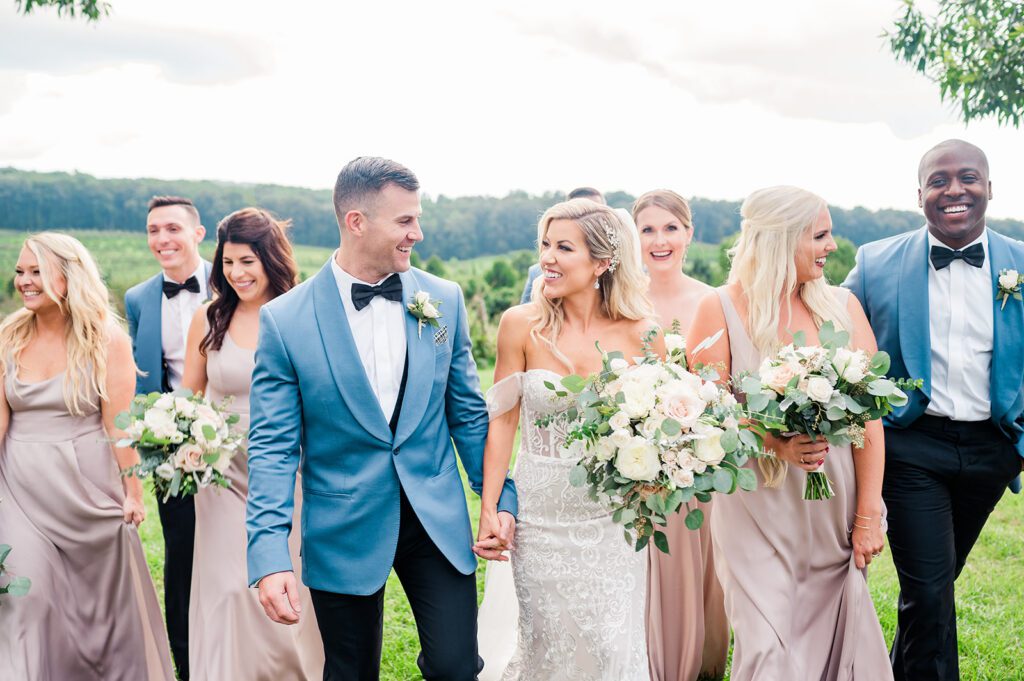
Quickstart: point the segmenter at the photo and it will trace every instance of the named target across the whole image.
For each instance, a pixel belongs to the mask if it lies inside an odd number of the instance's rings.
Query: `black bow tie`
[[[386,299],[397,302],[402,302],[402,281],[395,273],[380,284],[374,286],[358,283],[353,284],[351,290],[352,302],[357,311],[361,310],[367,306],[375,296],[381,296]]]
[[[183,289],[193,293],[199,293],[201,289],[197,278],[193,275],[188,278],[184,283],[180,284],[172,281],[163,280],[163,294],[169,299],[176,297]]]
[[[983,244],[977,243],[962,250],[954,250],[936,245],[931,245],[930,258],[932,263],[936,270],[941,270],[948,266],[953,261],[959,259],[972,266],[980,269],[984,265],[985,257]]]

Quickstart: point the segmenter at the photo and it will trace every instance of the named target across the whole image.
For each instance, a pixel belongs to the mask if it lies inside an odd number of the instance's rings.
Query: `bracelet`
[[[873,529],[869,526],[855,524],[854,522],[853,527],[866,530],[870,530]]]
[[[873,516],[866,516],[855,513],[855,517],[858,518],[868,521],[869,521],[873,520]]]

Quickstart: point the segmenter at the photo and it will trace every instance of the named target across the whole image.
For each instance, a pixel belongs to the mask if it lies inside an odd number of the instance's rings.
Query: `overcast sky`
[[[685,195],[737,200],[760,186],[790,182],[818,192],[835,206],[916,209],[916,161],[931,145],[949,137],[965,137],[989,152],[995,194],[990,216],[1024,218],[1024,133],[985,122],[965,127],[938,97],[938,88],[891,57],[880,35],[901,8],[899,0],[736,2],[579,2],[562,0],[501,2],[330,2],[303,0],[111,0],[113,13],[96,24],[55,18],[50,12],[16,16],[13,0],[0,0],[0,164],[26,169],[80,171],[103,177],[189,178],[329,187],[341,166],[356,155],[382,155],[401,161],[417,172],[427,193],[449,196],[566,189],[582,184],[637,193],[665,185]]]

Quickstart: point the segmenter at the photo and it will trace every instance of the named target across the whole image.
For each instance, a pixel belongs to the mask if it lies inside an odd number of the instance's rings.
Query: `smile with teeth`
[[[821,267],[822,267],[826,264],[827,256],[826,256],[815,259],[815,264]]]
[[[412,249],[412,246],[399,246],[398,249],[400,252],[407,253],[411,253]]]
[[[544,270],[544,278],[550,280],[560,278],[563,276],[562,274],[554,271],[548,270]]]
[[[237,288],[243,288],[241,289],[247,288],[255,283],[254,279],[249,281],[241,282],[234,282],[234,286]]]
[[[24,297],[35,297],[40,295],[41,293],[40,291],[36,291],[22,290],[21,292]]]
[[[178,249],[167,249],[163,250],[158,250],[159,255],[164,256],[169,256],[178,253]]]
[[[941,208],[942,212],[945,214],[954,214],[966,212],[969,208],[969,206],[965,204],[958,204],[956,205],[948,206]]]
[[[649,254],[654,258],[666,258],[670,256],[673,252],[671,249],[666,251],[653,251]]]

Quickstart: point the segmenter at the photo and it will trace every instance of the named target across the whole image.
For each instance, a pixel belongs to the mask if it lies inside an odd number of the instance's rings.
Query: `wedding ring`
[[[873,552],[872,555],[873,557],[877,557],[880,556],[880,552]]]

